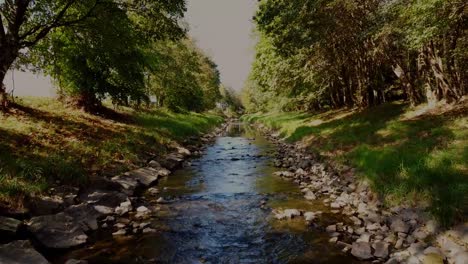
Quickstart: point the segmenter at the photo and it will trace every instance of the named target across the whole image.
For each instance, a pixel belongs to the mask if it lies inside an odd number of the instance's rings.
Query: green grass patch
[[[468,211],[468,167],[468,111],[466,105],[442,113],[437,111],[427,111],[422,114],[416,114],[420,109],[413,109],[404,104],[395,103],[380,106],[363,111],[339,110],[317,114],[299,113],[277,113],[248,115],[243,118],[250,122],[260,122],[279,131],[283,137],[290,142],[303,141],[310,149],[337,161],[347,163],[357,168],[361,176],[369,180],[375,190],[386,198],[386,202],[392,205],[402,203],[413,205],[428,205],[428,209],[443,224],[447,226],[455,222],[466,220]]]
[[[222,122],[220,115],[192,113],[176,114],[163,109],[155,110],[135,111],[126,107],[116,112],[110,110],[102,116],[91,115],[78,110],[71,109],[56,100],[43,98],[22,98],[9,114],[0,114],[0,201],[7,202],[21,196],[44,191],[54,183],[77,185],[86,183],[90,175],[98,175],[111,176],[144,164],[150,157],[162,155],[167,151],[166,146],[172,141],[180,141],[188,137],[205,132]]]

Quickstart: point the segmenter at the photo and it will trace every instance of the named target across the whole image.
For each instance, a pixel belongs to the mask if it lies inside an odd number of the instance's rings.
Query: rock
[[[306,192],[304,198],[307,200],[314,200],[316,199],[316,195],[311,191],[310,190]]]
[[[114,209],[106,206],[97,205],[93,207],[95,208],[94,209],[98,212],[103,215],[110,215],[114,213]]]
[[[32,214],[37,216],[54,214],[59,212],[63,209],[64,205],[64,202],[62,198],[58,196],[47,196],[45,197],[34,197],[29,200],[26,202],[26,206],[30,211]]]
[[[421,230],[415,230],[417,231],[413,232],[412,236],[418,240],[420,241],[424,241],[428,236],[429,235],[425,232]]]
[[[22,225],[22,222],[18,220],[13,218],[9,218],[0,216],[0,234],[2,234],[11,235],[16,233],[21,225]]]
[[[453,263],[456,264],[464,264],[468,263],[468,252],[466,251],[462,252],[461,250],[460,252],[456,253],[454,257],[453,258]]]
[[[128,199],[127,201],[123,202],[115,209],[115,213],[121,216],[122,216],[130,212],[133,208],[131,203]]]
[[[127,233],[125,229],[121,229],[111,234],[114,236],[122,236],[127,234],[125,233]]]
[[[369,243],[370,241],[370,239],[372,235],[368,233],[364,233],[355,241],[360,242],[364,242]]]
[[[95,205],[104,206],[113,208],[118,207],[120,203],[124,202],[128,199],[127,195],[121,192],[115,191],[111,191],[93,190],[93,191],[80,195],[80,200],[87,203]]]
[[[316,216],[314,212],[305,212],[304,215],[305,220],[308,222],[309,222],[313,221],[316,217]]]
[[[31,243],[27,240],[18,240],[8,244],[0,245],[0,263],[5,264],[48,264],[49,262],[40,254],[32,247]]]
[[[158,203],[166,203],[167,201],[162,197],[159,198],[155,201]]]
[[[67,249],[81,245],[86,243],[88,238],[82,229],[80,225],[73,221],[72,217],[64,213],[60,213],[55,215],[39,216],[31,219],[28,225],[28,230],[32,233],[36,240],[40,242],[45,247],[53,249]]]
[[[121,185],[125,192],[132,196],[135,192],[139,192],[143,187],[148,187],[154,184],[158,180],[160,173],[164,173],[165,171],[161,169],[156,169],[149,167],[143,168],[138,169],[113,177],[111,180]]]
[[[399,264],[400,262],[395,258],[389,258],[391,259],[387,260],[388,261],[384,263],[386,264]]]
[[[373,257],[371,253],[371,247],[369,243],[365,242],[354,242],[352,245],[352,247],[351,254],[356,257],[362,260],[367,260],[372,258]]]
[[[150,212],[150,211],[147,207],[143,206],[141,206],[137,208],[137,212],[143,213]]]
[[[191,155],[191,152],[187,149],[182,147],[178,147],[176,148],[178,153],[186,157]]]
[[[98,230],[98,218],[104,215],[96,210],[93,205],[87,204],[80,204],[78,205],[70,206],[63,212],[72,217],[73,221],[79,224],[85,232],[91,230]]]
[[[283,214],[284,214],[286,218],[291,219],[297,216],[300,216],[301,214],[301,212],[299,210],[295,209],[288,209],[284,210]]]
[[[371,231],[375,231],[380,229],[381,228],[380,224],[376,223],[372,223],[374,224],[368,224],[366,227],[367,230]]]
[[[427,253],[424,257],[423,255],[422,262],[424,264],[444,264],[444,257],[443,257],[439,254],[432,253],[428,254]],[[462,262],[463,264],[468,262]]]
[[[71,259],[66,262],[64,263],[67,264],[88,264],[88,261],[84,260],[81,260]]]
[[[150,228],[144,228],[142,231],[142,233],[146,234],[147,233],[153,233],[157,232],[157,230]]]
[[[375,257],[382,258],[384,259],[388,257],[389,253],[388,247],[389,249],[389,244],[384,242],[377,242],[372,245],[375,251],[374,254]]]
[[[326,227],[326,230],[328,233],[332,233],[336,232],[337,228],[336,225],[330,225]]]
[[[390,227],[393,232],[395,232],[408,233],[409,229],[410,228],[408,224],[403,221],[402,219],[398,218],[391,220],[391,223]]]
[[[337,243],[338,239],[337,235],[336,237],[333,237],[329,239],[329,242],[335,244],[333,243]]]
[[[158,162],[154,160],[152,160],[148,163],[148,167],[149,166],[156,169],[162,168],[161,164]]]
[[[399,238],[395,244],[395,249],[401,249],[403,245],[404,241],[404,238]]]
[[[170,169],[168,170],[172,170],[180,166],[183,161],[183,156],[177,153],[172,153],[168,155],[167,155],[164,160],[161,161],[161,165],[164,167]]]
[[[159,194],[159,190],[157,188],[151,187],[153,188],[149,188],[147,191],[149,194],[154,196],[158,194]]]

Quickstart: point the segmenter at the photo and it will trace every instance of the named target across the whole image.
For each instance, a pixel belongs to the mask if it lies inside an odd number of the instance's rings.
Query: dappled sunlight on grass
[[[420,106],[415,110],[403,104],[393,103],[350,114],[349,110],[345,113],[332,111],[316,115],[297,113],[283,113],[272,115],[255,115],[245,118],[252,121],[260,121],[273,128],[278,129],[289,142],[302,141],[312,150],[341,162],[349,163],[357,168],[362,175],[370,181],[375,190],[387,198],[387,202],[392,203],[403,201],[420,204],[428,204],[431,212],[447,225],[457,220],[462,220],[468,213],[468,203],[466,195],[468,191],[468,176],[467,172],[468,154],[468,144],[467,105],[442,109]],[[334,117],[335,113],[341,117]],[[314,118],[321,121],[314,122]]]
[[[217,115],[189,113],[185,114],[175,114],[161,110],[156,111],[136,112],[126,107],[117,112],[109,111],[102,116],[91,115],[78,110],[69,109],[56,100],[44,98],[22,98],[9,114],[0,114],[0,199],[7,200],[11,196],[21,192],[28,194],[45,190],[49,183],[80,184],[86,183],[88,176],[95,175],[112,176],[126,170],[143,164],[151,157],[165,154],[167,142],[198,134],[209,129],[223,120]]]

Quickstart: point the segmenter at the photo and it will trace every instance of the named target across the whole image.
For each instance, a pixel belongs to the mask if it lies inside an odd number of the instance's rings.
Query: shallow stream
[[[138,238],[124,239],[109,239],[99,243],[90,248],[74,252],[67,257],[79,257],[93,263],[251,263],[358,263],[355,259],[344,253],[337,247],[327,242],[329,238],[322,227],[336,222],[335,216],[327,211],[320,201],[311,202],[304,200],[297,185],[272,174],[276,171],[272,164],[276,147],[254,130],[236,123],[222,136],[217,138],[216,142],[208,147],[202,156],[192,161],[191,166],[177,171],[171,176],[159,183],[160,195],[170,202],[161,206],[152,224],[159,232]],[[287,209],[294,208],[309,211],[324,210],[320,224],[315,227],[307,224],[302,218],[281,221],[274,219],[271,209]]]

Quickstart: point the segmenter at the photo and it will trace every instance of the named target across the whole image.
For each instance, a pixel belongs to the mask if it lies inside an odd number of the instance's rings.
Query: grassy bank
[[[367,179],[376,191],[384,197],[386,202],[391,205],[406,203],[413,205],[425,205],[443,224],[448,225],[456,221],[466,220],[468,209],[468,121],[468,104],[451,109],[428,109],[422,106],[415,109],[403,104],[394,103],[362,111],[350,110],[337,110],[318,114],[296,113],[277,113],[248,115],[243,119],[253,122],[260,122],[279,131],[289,142],[302,141],[313,151],[339,162],[351,165],[358,169],[360,176]]]
[[[176,114],[162,110],[136,112],[129,109],[123,109],[116,112],[110,110],[101,117],[68,108],[56,100],[35,98],[22,98],[9,114],[0,114],[0,203],[20,203],[22,195],[45,191],[52,183],[77,184],[85,183],[90,175],[113,175],[143,164],[150,157],[164,154],[167,145],[172,141],[180,141],[185,138],[208,130],[221,122],[222,118],[213,114],[198,114],[194,113]]]

